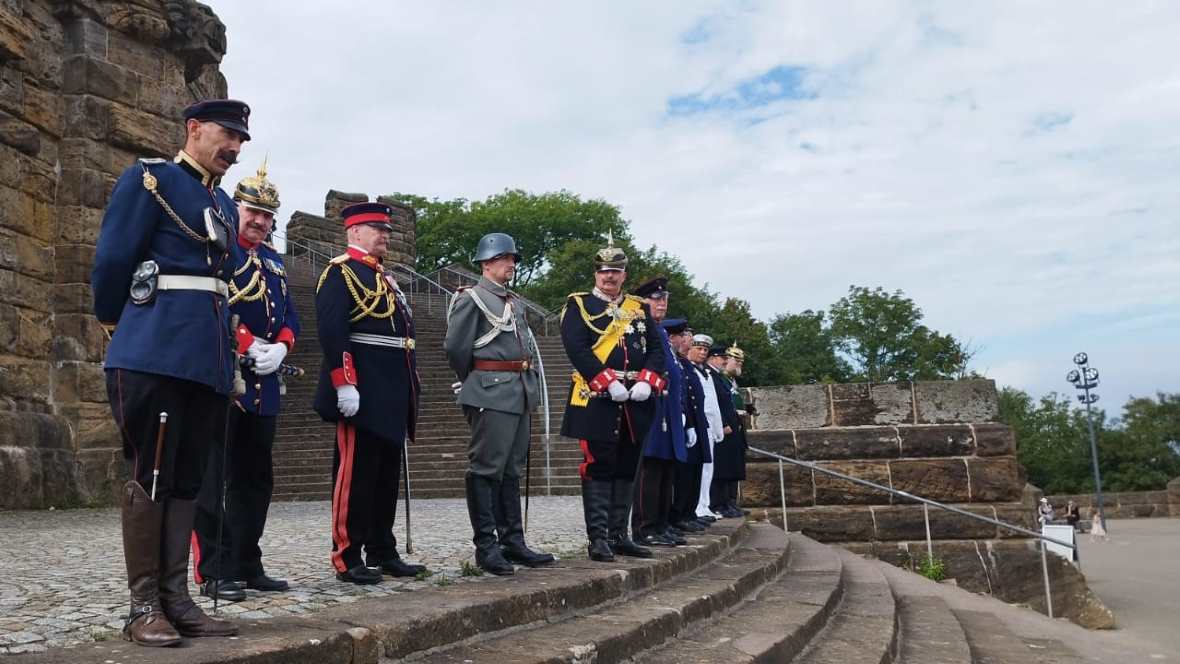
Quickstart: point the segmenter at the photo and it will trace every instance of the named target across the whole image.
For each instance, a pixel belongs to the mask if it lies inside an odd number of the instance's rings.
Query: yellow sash
[[[576,296],[575,301],[586,324],[595,332],[599,332],[600,336],[592,348],[592,352],[604,364],[612,351],[620,342],[630,326],[632,321],[638,318],[643,318],[642,301],[636,298],[627,297],[619,307],[619,315],[611,320],[605,330],[600,330],[590,323],[591,318],[585,308],[582,298]],[[591,392],[586,379],[575,370],[572,375],[572,390],[570,405],[581,407],[588,405]]]

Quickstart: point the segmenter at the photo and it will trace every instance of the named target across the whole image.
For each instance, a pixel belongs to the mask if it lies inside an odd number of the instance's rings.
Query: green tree
[[[580,240],[600,244],[608,231],[621,241],[629,239],[627,225],[616,207],[602,200],[585,200],[567,190],[535,194],[512,188],[481,201],[429,199],[411,194],[395,194],[391,197],[413,207],[417,214],[417,270],[426,273],[454,263],[474,269],[470,261],[479,239],[489,232],[504,232],[513,236],[522,254],[516,279],[517,287],[525,287],[546,272],[551,255],[572,241]]]
[[[1104,484],[1112,491],[1133,491],[1163,489],[1171,479],[1180,476],[1180,394],[1158,393],[1156,398],[1131,398],[1123,407],[1122,417],[1115,421],[1113,429],[1105,431],[1100,441],[1099,455]]]
[[[826,322],[826,315],[824,311],[805,310],[797,314],[788,313],[777,315],[769,326],[770,337],[784,383],[791,384],[842,382],[848,380],[852,373],[851,366],[838,354],[831,329]]]
[[[1074,493],[1093,489],[1089,461],[1090,457],[1085,413],[1074,408],[1070,397],[1051,393],[1036,401],[1024,391],[1006,387],[999,394],[999,420],[1012,428],[1016,436],[1019,460],[1026,470],[1029,481],[1047,493]]]
[[[971,353],[966,346],[950,335],[940,334],[921,324],[922,310],[899,290],[890,293],[879,287],[874,289],[850,285],[849,293],[830,307],[831,331],[837,348],[851,358],[857,378],[874,382],[884,382],[902,380],[959,378],[965,374]]]

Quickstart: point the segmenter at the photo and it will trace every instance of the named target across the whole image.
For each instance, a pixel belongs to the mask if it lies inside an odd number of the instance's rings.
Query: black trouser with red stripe
[[[397,557],[396,542],[393,529],[404,449],[402,445],[340,421],[337,425],[336,447],[334,452],[331,532],[333,543],[331,561],[336,571],[345,571],[362,563],[362,547],[367,565],[376,566],[387,560]]]
[[[222,447],[219,441],[211,450],[198,505],[194,529],[194,581],[201,583],[207,578],[247,580],[263,574],[259,541],[263,532],[273,490],[272,451],[276,428],[276,417],[246,413],[236,406],[230,409],[229,440],[225,447],[228,457],[224,460],[226,475],[226,501],[220,548],[218,548],[217,519],[222,487]]]
[[[677,462],[673,459],[667,459],[652,457],[643,457],[639,480],[635,487],[636,495],[635,503],[636,507],[632,515],[632,532],[642,535],[652,535],[662,533],[667,529],[673,502],[673,494]]]

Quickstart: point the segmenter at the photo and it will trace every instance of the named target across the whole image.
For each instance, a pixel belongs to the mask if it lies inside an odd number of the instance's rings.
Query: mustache
[[[219,150],[216,157],[232,165],[237,163],[238,152],[231,150]]]

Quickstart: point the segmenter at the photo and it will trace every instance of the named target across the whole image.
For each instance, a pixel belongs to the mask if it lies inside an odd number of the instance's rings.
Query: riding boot
[[[610,503],[611,485],[610,481],[590,480],[583,480],[582,485],[582,492],[585,523],[589,542],[588,547],[588,555],[591,560],[602,562],[611,562],[615,559],[608,542],[608,515]]]
[[[496,527],[501,550],[507,560],[530,567],[537,567],[553,563],[556,559],[552,554],[530,550],[525,541],[522,514],[520,504],[520,477],[504,477],[494,490]]]
[[[614,480],[611,484],[609,515],[609,545],[614,554],[642,558],[651,558],[655,555],[650,549],[637,545],[629,536],[629,515],[631,510],[633,497],[633,483],[629,480]]]
[[[159,584],[160,599],[165,613],[181,635],[188,637],[221,636],[232,636],[238,634],[238,627],[229,622],[208,617],[195,603],[189,594],[187,574],[193,525],[196,508],[196,500],[183,500],[174,498],[167,501],[164,507],[163,528],[161,547],[161,570]]]
[[[181,636],[169,621],[163,611],[159,600],[158,583],[160,556],[160,536],[164,508],[152,500],[137,481],[129,481],[124,485],[121,504],[123,545],[130,593],[130,613],[123,630],[123,638],[139,645],[150,646],[171,646],[181,643]]]
[[[494,483],[490,479],[468,473],[465,477],[467,506],[473,531],[473,541],[476,550],[475,559],[478,567],[495,575],[506,576],[514,574],[514,566],[505,559],[496,541],[496,523],[493,506],[494,496]]]

